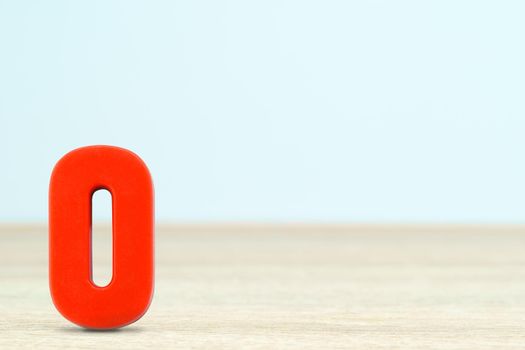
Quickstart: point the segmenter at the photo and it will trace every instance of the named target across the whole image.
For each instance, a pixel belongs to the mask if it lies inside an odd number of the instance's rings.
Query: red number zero
[[[49,271],[51,296],[56,307],[65,318],[80,326],[96,329],[107,329],[125,326],[138,320],[147,310],[152,299],[154,279],[154,190],[150,174],[144,162],[135,154],[125,149],[109,146],[88,146],[71,151],[57,162],[51,176],[49,194]],[[99,287],[92,282],[91,239],[91,210],[93,193],[100,189],[106,189],[112,194],[113,238],[113,269],[112,280],[107,286]]]

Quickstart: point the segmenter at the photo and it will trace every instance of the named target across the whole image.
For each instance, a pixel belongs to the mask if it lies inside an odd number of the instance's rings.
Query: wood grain
[[[525,228],[508,226],[435,226],[261,225],[187,225],[159,226],[156,239],[156,292],[151,308],[143,319],[131,326],[116,331],[98,332],[80,329],[64,320],[53,307],[48,291],[47,274],[47,232],[44,226],[3,225],[0,231],[0,349],[26,348],[39,349],[113,349],[117,348],[180,349],[524,349],[525,343]]]

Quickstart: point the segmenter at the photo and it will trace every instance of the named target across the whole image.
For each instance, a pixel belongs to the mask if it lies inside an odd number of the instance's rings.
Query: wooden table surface
[[[260,225],[158,226],[156,240],[156,291],[149,313],[136,323],[120,330],[101,332],[80,329],[62,318],[54,308],[49,295],[47,277],[47,234],[45,226],[2,225],[0,233],[0,349],[107,349],[356,349],[525,349],[525,228],[506,226],[342,226]]]

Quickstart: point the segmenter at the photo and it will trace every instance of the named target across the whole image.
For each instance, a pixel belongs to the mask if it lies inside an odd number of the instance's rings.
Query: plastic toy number
[[[147,310],[153,295],[154,270],[154,191],[150,174],[144,162],[135,154],[125,149],[109,146],[90,146],[74,150],[64,156],[56,165],[51,176],[49,194],[49,248],[50,288],[53,301],[56,307],[63,316],[75,324],[88,328],[105,329],[121,327],[137,321]],[[91,241],[91,224],[92,194],[99,189],[107,189],[112,196],[113,234],[113,273],[111,282],[105,287],[96,286],[92,280]]]

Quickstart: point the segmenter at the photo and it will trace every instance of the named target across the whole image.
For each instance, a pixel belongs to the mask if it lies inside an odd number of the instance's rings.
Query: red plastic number
[[[147,311],[153,294],[154,271],[154,192],[150,174],[144,162],[135,154],[125,149],[109,146],[90,146],[77,149],[65,155],[56,165],[51,176],[49,195],[49,236],[50,288],[53,301],[56,307],[65,318],[83,327],[98,329],[107,329],[125,326],[136,321]],[[111,282],[105,287],[96,286],[92,280],[91,243],[91,206],[93,193],[100,189],[107,189],[112,196],[113,234],[113,273]]]

